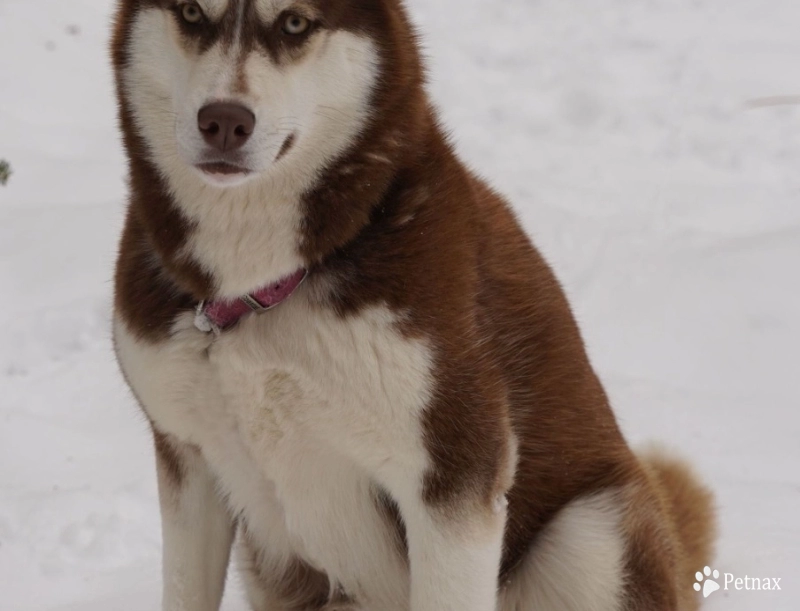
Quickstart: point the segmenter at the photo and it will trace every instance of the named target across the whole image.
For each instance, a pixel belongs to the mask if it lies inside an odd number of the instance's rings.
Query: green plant
[[[10,165],[7,161],[0,159],[0,185],[5,185],[9,179],[12,173]]]

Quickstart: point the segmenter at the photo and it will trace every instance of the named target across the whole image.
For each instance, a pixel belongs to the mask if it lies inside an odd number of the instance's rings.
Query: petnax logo
[[[749,591],[758,590],[781,591],[781,578],[767,577],[751,577],[746,574],[743,578],[737,577],[731,573],[726,573],[722,574],[723,579],[720,579],[720,572],[706,565],[701,573],[699,570],[695,575],[695,582],[693,586],[694,590],[698,592],[702,592],[704,598],[708,598],[712,594],[720,589],[727,590],[744,590]]]

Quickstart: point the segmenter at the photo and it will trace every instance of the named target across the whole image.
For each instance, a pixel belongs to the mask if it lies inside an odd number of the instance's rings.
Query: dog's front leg
[[[411,611],[494,611],[497,603],[497,588],[505,519],[505,508],[502,504],[496,507],[485,508],[469,502],[449,507],[432,507],[420,500],[405,508],[404,515],[407,531],[411,578]]]
[[[156,431],[154,431],[162,522],[163,548],[163,611],[218,611],[221,602],[234,531],[234,525],[216,488],[215,480],[199,450]]]

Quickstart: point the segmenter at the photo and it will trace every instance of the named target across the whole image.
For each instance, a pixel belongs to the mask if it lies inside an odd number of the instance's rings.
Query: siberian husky
[[[164,611],[214,611],[219,608],[233,548],[250,604],[255,611],[358,609],[368,611],[664,611],[697,607],[691,576],[708,562],[713,535],[712,499],[684,464],[660,455],[637,457],[627,446],[588,358],[563,291],[502,198],[460,163],[428,99],[416,35],[400,0],[119,0],[112,45],[122,132],[129,160],[130,202],[117,264],[114,337],[120,367],[153,427],[163,522]]]

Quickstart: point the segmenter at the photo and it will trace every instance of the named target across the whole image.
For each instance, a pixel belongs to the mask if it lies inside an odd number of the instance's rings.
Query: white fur
[[[417,507],[401,500],[400,505],[407,520],[411,574],[411,610],[416,611],[495,611],[497,603],[497,582],[502,550],[505,511],[456,522],[452,516],[439,516],[422,507],[420,501],[416,501]]]
[[[220,20],[227,10],[231,1],[232,0],[198,0],[198,3],[206,16],[213,21],[217,21]],[[241,5],[245,4],[242,0]]]
[[[161,504],[163,549],[163,609],[178,611],[216,611],[221,601],[233,532],[233,524],[227,509],[216,490],[216,482],[200,453],[196,449],[176,448],[180,455],[185,472],[183,487],[177,492],[168,469],[158,456],[158,474]],[[201,537],[197,536],[198,531],[205,534]]]
[[[119,320],[114,327],[118,353],[125,374],[157,427],[185,443],[200,447],[228,498],[231,511],[245,516],[252,534],[276,564],[296,555],[322,570],[362,602],[383,609],[407,609],[408,577],[389,530],[374,505],[372,485],[417,491],[427,464],[419,423],[420,411],[429,399],[430,354],[424,342],[404,338],[395,328],[395,317],[381,307],[344,320],[307,302],[302,288],[291,300],[266,315],[243,320],[241,326],[216,339],[193,328],[189,314],[178,321],[172,340],[158,347],[134,340]]]
[[[137,128],[149,146],[152,156],[184,214],[198,225],[185,251],[217,280],[220,297],[234,298],[291,273],[303,264],[299,253],[302,194],[311,187],[321,171],[354,141],[367,120],[369,97],[377,77],[378,57],[370,39],[344,31],[315,33],[302,54],[277,66],[269,56],[255,51],[242,60],[238,43],[229,47],[219,44],[200,55],[183,45],[173,17],[158,9],[147,9],[137,16],[131,37],[130,60],[123,79]],[[253,173],[228,187],[212,181],[194,166],[211,158],[196,123],[199,109],[217,100],[234,100],[252,109],[257,119],[256,130],[242,150],[245,164]],[[248,93],[234,92],[239,62],[243,61]],[[282,144],[293,133],[297,139],[288,154],[276,162]]]
[[[616,611],[621,610],[624,581],[625,540],[621,532],[621,502],[617,494],[611,491],[575,500],[563,509],[542,533],[515,577],[501,589],[501,609],[511,611]]]

